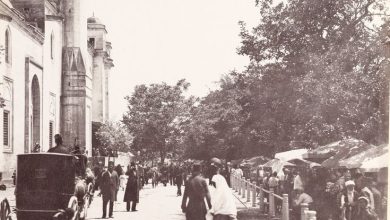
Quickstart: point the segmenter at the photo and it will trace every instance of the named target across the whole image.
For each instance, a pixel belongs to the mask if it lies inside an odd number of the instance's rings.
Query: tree
[[[119,122],[114,122],[108,121],[101,125],[101,126],[96,133],[96,137],[97,137],[99,144],[100,142],[99,150],[103,155],[107,155],[110,151],[130,152],[130,146],[133,139],[133,138],[126,128],[123,124]]]
[[[189,116],[189,111],[195,100],[193,97],[185,98],[184,93],[190,85],[184,80],[180,80],[173,87],[165,83],[146,85],[140,85],[136,86],[134,93],[130,96],[125,97],[128,103],[128,110],[123,117],[123,122],[134,137],[132,144],[133,148],[138,150],[145,149],[149,152],[158,152],[162,164],[169,153],[177,153],[182,145],[183,126],[188,122]]]
[[[251,58],[246,70],[240,73],[233,71],[222,79],[220,89],[212,92],[201,101],[194,114],[186,140],[194,146],[186,152],[193,157],[208,157],[228,152],[236,158],[259,154],[271,156],[276,152],[301,147],[311,148],[349,137],[354,137],[372,144],[386,143],[388,135],[388,102],[389,54],[384,53],[384,42],[389,42],[389,16],[383,0],[291,0],[274,2],[270,0],[258,0],[257,4],[260,8],[260,24],[251,30],[247,29],[244,23],[240,21],[242,42],[237,53]]]

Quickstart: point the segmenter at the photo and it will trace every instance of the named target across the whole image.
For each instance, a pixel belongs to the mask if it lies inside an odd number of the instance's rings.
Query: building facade
[[[105,26],[95,17],[87,18],[83,11],[85,1],[81,0],[0,0],[0,47],[3,51],[0,55],[0,170],[3,179],[8,180],[16,168],[16,154],[30,153],[36,145],[40,145],[40,151],[44,152],[54,146],[54,135],[59,132],[63,137],[65,146],[71,149],[76,145],[82,146],[90,156],[92,152],[92,121],[103,123],[108,117],[108,83],[110,70],[113,66],[113,62],[110,57],[111,43],[107,41],[107,32]]]

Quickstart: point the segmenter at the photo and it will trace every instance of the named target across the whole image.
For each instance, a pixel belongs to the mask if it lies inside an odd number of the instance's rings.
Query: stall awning
[[[330,143],[326,145],[321,146],[315,149],[309,151],[305,154],[303,155],[303,159],[304,159],[321,163],[333,156],[337,154],[345,149],[349,149],[354,147],[367,146],[368,144],[361,140],[350,138],[351,139],[347,139]]]
[[[383,168],[387,168],[389,163],[389,153],[387,152],[384,154],[379,156],[363,162],[360,168],[364,170],[366,172],[376,172]]]
[[[309,161],[304,159],[300,159],[296,158],[298,159],[294,159],[287,161],[294,164],[298,166],[299,167],[306,167],[308,168],[321,167],[321,164],[314,162]]]
[[[363,163],[373,159],[381,156],[387,153],[388,153],[388,145],[383,145],[376,147],[375,145],[371,148],[355,155],[346,159],[340,161],[340,166],[342,166],[348,168],[348,169],[359,168],[361,167]]]
[[[260,165],[264,164],[269,161],[270,161],[270,159],[266,157],[262,156],[257,156],[255,157],[251,157],[253,158],[246,159],[241,162],[242,165],[252,167],[256,167]]]
[[[360,141],[354,144],[350,144],[340,145],[337,149],[337,150],[336,154],[327,159],[323,162],[320,164],[324,167],[329,168],[334,168],[343,167],[340,165],[340,161],[343,160],[347,159],[357,154],[367,150],[373,147],[375,146],[373,146],[368,144],[363,141]]]
[[[285,161],[288,161],[294,159],[302,159],[304,154],[308,152],[308,150],[306,149],[296,149],[292,150],[278,153],[275,154],[275,158]]]
[[[283,161],[279,159],[276,158],[269,161],[263,165],[260,166],[264,167],[268,167],[272,169],[272,172],[276,172],[279,173],[283,168],[284,167],[296,167],[296,165],[286,161]]]

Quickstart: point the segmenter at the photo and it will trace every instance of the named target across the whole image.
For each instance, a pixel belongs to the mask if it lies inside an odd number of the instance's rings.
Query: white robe
[[[211,190],[211,199],[212,209],[209,211],[215,215],[219,214],[224,215],[234,216],[234,218],[237,214],[237,211],[235,202],[234,197],[231,190],[228,185],[225,178],[221,175],[217,174],[212,177],[212,181],[214,182],[216,186],[214,190]]]

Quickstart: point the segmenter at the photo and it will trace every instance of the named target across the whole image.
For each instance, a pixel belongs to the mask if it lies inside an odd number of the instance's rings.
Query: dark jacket
[[[128,177],[127,185],[126,186],[124,198],[124,202],[126,202],[133,201],[138,203],[139,201],[139,186],[137,173],[135,169],[131,169],[127,171],[126,174]]]
[[[102,175],[100,184],[101,192],[104,201],[105,200],[116,201],[116,191],[118,190],[119,186],[119,178],[116,172],[117,171],[112,171],[112,173],[108,172],[110,171],[105,171]]]
[[[378,218],[377,214],[373,211],[367,207],[365,209],[361,208],[357,208],[354,220],[377,220]]]
[[[62,145],[58,145],[54,147],[49,149],[47,152],[52,153],[59,153],[66,154],[70,154],[70,152],[68,148]]]
[[[210,208],[211,208],[210,195],[207,184],[204,178],[199,175],[201,174],[196,174],[191,176],[187,182],[186,180],[184,193],[182,201],[182,209],[186,214],[186,220],[205,220],[205,216],[207,212],[207,209],[204,200],[205,197]],[[188,198],[188,204],[186,203]]]

